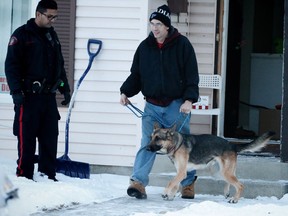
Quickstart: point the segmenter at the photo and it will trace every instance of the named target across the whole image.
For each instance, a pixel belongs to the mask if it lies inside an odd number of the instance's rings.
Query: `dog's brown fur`
[[[224,189],[224,195],[227,199],[229,196],[230,185],[234,186],[236,190],[235,195],[228,201],[231,203],[237,203],[240,197],[244,187],[242,183],[239,182],[235,175],[236,171],[237,155],[238,152],[247,151],[257,151],[264,147],[274,134],[273,132],[267,132],[250,143],[238,144],[229,143],[228,141],[223,138],[211,135],[192,135],[182,134],[175,131],[175,127],[171,129],[167,129],[159,128],[157,124],[154,125],[154,130],[151,137],[151,141],[147,147],[147,150],[154,152],[158,151],[162,153],[167,154],[174,164],[177,174],[172,181],[169,182],[162,196],[164,200],[172,200],[177,192],[181,181],[186,178],[187,171],[196,169],[197,170],[207,168],[216,161],[219,165],[219,172],[227,183]]]

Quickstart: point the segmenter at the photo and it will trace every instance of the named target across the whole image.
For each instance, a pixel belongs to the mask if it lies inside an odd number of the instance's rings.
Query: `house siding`
[[[147,2],[143,0],[141,1],[125,0],[120,2],[116,0],[102,1],[96,1],[78,0],[76,4],[75,65],[75,83],[78,80],[85,70],[88,64],[88,54],[86,48],[88,38],[94,38],[102,41],[103,43],[101,52],[96,56],[91,68],[80,87],[76,99],[75,105],[72,112],[70,126],[70,153],[72,158],[98,165],[127,166],[132,166],[140,138],[140,120],[133,115],[129,110],[119,104],[120,95],[119,90],[120,86],[129,74],[129,72],[134,53],[140,41],[146,37],[147,28],[146,23],[143,19],[147,17]],[[137,96],[131,100],[136,104],[141,107],[141,97]]]
[[[16,158],[17,156],[17,151],[16,153],[17,145],[17,141],[13,134],[12,135],[13,130],[12,129],[14,114],[13,108],[12,104],[0,104],[0,111],[1,109],[0,116],[0,120],[1,118],[0,125],[0,141],[1,139],[0,146],[0,155],[2,155],[9,158]]]
[[[194,46],[198,61],[199,73],[204,74],[215,74],[214,68],[215,62],[214,63],[215,55],[215,40],[217,5],[217,0],[188,0],[188,32],[187,36],[191,42]],[[202,133],[206,133],[210,134],[213,130],[212,125],[212,116],[201,116],[196,115],[191,118],[191,132],[198,134]],[[200,95],[209,96],[209,106],[213,108],[213,90],[209,89],[200,89]]]
[[[176,15],[172,13],[172,24],[178,29],[180,33],[188,37],[193,46],[195,50],[198,63],[198,69],[200,74],[214,74],[215,44],[216,15],[217,13],[217,0],[188,0],[188,13],[180,13]],[[195,134],[200,134],[205,133],[210,134],[212,131],[212,116],[195,115],[191,117],[191,132]],[[212,98],[213,100],[213,90],[209,89],[200,89],[200,95],[209,96],[209,106],[213,108]]]
[[[150,13],[155,10],[158,6],[168,2],[161,0],[154,1],[138,0],[108,0],[104,1],[76,0],[76,7],[74,81],[75,85],[87,68],[89,61],[89,56],[86,48],[88,39],[93,38],[103,41],[102,50],[95,58],[89,72],[79,88],[71,114],[69,136],[69,155],[72,160],[85,162],[96,165],[127,166],[133,166],[135,156],[140,144],[141,134],[141,119],[137,118],[131,111],[119,104],[120,95],[118,90],[129,74],[134,53],[138,45],[147,35],[149,30],[147,21]],[[195,49],[198,61],[200,73],[214,74],[214,51],[216,0],[207,0],[203,1],[189,0],[190,9],[188,14],[180,14],[178,18],[173,16],[173,25],[178,28],[180,32],[189,38]],[[12,105],[4,105],[0,104],[0,117],[1,121],[0,128],[0,154],[13,158],[17,158],[17,139],[12,134],[12,127],[14,114]],[[192,133],[211,133],[211,117],[193,116],[191,122]],[[58,157],[64,153],[65,134],[65,122],[68,108],[59,108],[61,118],[59,125],[59,138]],[[139,94],[131,99],[132,103],[142,110],[144,106],[143,96]],[[211,95],[211,92],[204,91],[204,93]]]

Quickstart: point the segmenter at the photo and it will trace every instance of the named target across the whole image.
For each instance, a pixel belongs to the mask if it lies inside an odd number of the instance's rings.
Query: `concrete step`
[[[264,196],[281,198],[284,194],[288,193],[288,163],[280,163],[279,158],[271,157],[260,157],[242,156],[238,156],[237,168],[236,175],[240,182],[244,183],[244,191],[242,196],[248,198],[255,198],[259,196]],[[155,163],[150,175],[149,185],[165,187],[170,180],[175,176],[176,172],[174,166],[167,157],[163,155],[158,155],[156,159]],[[220,179],[218,175],[211,176],[207,170],[197,172],[198,179],[195,188],[196,193],[201,194],[222,195],[223,193],[225,182]],[[231,187],[231,194],[233,195],[235,191],[233,187]],[[218,166],[213,167],[214,172],[218,170]]]
[[[236,174],[237,178],[245,179],[249,179],[276,180],[274,181],[281,180],[288,180],[288,163],[281,163],[279,158],[271,157],[265,157],[243,156],[239,155],[237,159],[237,165]],[[156,173],[175,172],[175,168],[168,157],[164,155],[157,155],[152,171]],[[205,176],[210,175],[210,172],[207,170],[199,170],[196,175],[200,176],[204,175]],[[217,170],[219,169],[217,163],[212,167],[212,171],[217,175]]]
[[[271,157],[265,157],[243,156],[239,155],[238,158],[236,175],[240,182],[244,183],[244,190],[242,196],[246,198],[255,198],[259,196],[265,196],[269,197],[274,196],[280,199],[284,194],[288,193],[288,163],[281,163],[279,158]],[[149,177],[149,185],[156,186],[165,187],[170,180],[176,175],[176,171],[173,165],[167,156],[163,155],[157,155],[153,168]],[[207,170],[197,171],[198,180],[195,185],[196,194],[201,194],[222,195],[223,193],[225,182],[219,178],[216,172],[212,178],[210,174]],[[91,165],[90,173],[108,173],[129,176],[132,172],[132,167],[123,167],[107,166]],[[212,171],[217,171],[218,167],[214,165]],[[233,195],[235,191],[233,187],[231,187],[231,194]]]
[[[241,197],[250,198],[255,198],[259,196],[271,197],[273,196],[278,198],[282,198],[288,191],[288,181],[276,181],[258,180],[242,179],[238,179],[244,186],[244,190]],[[199,194],[220,195],[224,195],[224,191],[225,181],[221,180],[210,177],[199,176],[195,185],[195,191],[196,195]],[[174,175],[168,174],[160,175],[162,174],[156,174],[154,173],[150,175],[150,181],[149,185],[163,187],[165,187],[170,180],[173,179]],[[232,185],[230,189],[230,193],[233,197],[235,190]]]

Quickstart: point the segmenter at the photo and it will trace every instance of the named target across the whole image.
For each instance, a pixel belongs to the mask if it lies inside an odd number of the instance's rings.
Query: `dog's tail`
[[[253,152],[258,151],[265,147],[270,139],[275,135],[275,132],[270,131],[263,134],[253,141],[249,143],[237,144],[235,144],[236,151],[239,152],[248,151]]]

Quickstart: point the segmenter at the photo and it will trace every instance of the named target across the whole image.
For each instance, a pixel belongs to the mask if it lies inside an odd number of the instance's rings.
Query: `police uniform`
[[[5,72],[8,84],[13,98],[15,114],[13,129],[14,135],[18,137],[18,145],[17,176],[23,176],[33,180],[35,154],[37,140],[39,151],[38,171],[47,175],[51,179],[55,179],[56,155],[57,155],[58,123],[60,119],[56,101],[56,90],[58,89],[65,97],[64,105],[70,102],[70,90],[64,67],[64,62],[59,41],[56,33],[52,27],[48,28],[41,28],[37,26],[33,17],[24,25],[15,30],[10,39],[5,64]]]

